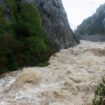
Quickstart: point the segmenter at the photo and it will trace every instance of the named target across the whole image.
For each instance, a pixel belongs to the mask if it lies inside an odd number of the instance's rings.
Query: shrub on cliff
[[[0,9],[0,73],[6,72],[12,70],[18,69],[19,67],[30,66],[34,66],[42,62],[43,62],[47,61],[50,56],[56,51],[56,49],[48,40],[45,35],[44,29],[42,23],[41,18],[36,7],[34,3],[30,3],[22,2],[19,0],[5,0],[5,3],[8,9],[7,9],[8,11],[7,12],[1,4]]]
[[[93,101],[93,105],[105,105],[105,79],[103,79],[102,83],[99,85],[95,91],[95,97]]]

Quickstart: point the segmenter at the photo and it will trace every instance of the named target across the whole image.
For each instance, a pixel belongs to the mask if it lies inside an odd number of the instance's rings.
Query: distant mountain
[[[105,36],[105,4],[102,5],[97,9],[95,14],[94,14],[90,17],[86,19],[81,23],[83,24],[81,24],[77,27],[76,34],[81,36],[82,35],[90,35],[99,34],[103,35],[104,34]]]

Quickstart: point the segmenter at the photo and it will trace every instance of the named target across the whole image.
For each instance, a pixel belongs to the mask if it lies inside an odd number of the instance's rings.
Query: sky
[[[100,5],[105,3],[105,0],[62,0],[64,7],[67,13],[68,19],[71,27],[74,31],[76,29],[78,25],[82,23],[82,21],[90,16],[94,13],[95,13],[96,10]]]

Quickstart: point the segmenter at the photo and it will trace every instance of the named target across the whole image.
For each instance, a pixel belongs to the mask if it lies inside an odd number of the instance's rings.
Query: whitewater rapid
[[[1,77],[0,82],[0,105],[91,105],[93,97],[94,97],[94,91],[96,87],[101,81],[102,78],[105,74],[105,43],[103,42],[97,42],[81,41],[81,42],[78,46],[64,50],[62,50],[51,57],[49,61],[50,65],[46,67],[34,67],[24,68],[21,70],[5,74],[5,75]],[[23,78],[20,76],[21,77],[19,80],[19,75],[20,75],[25,71],[31,72],[26,75],[26,78],[29,74],[29,80],[28,79],[26,84],[24,81],[22,85]],[[39,79],[38,80],[34,82],[33,71],[35,71],[37,76],[37,72],[39,77],[35,77]],[[31,81],[30,79],[31,77],[32,79]]]

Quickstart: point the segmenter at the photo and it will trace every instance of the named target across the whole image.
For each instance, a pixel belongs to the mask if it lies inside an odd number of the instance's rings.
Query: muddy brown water
[[[102,77],[105,73],[105,53],[104,55],[105,49],[105,43],[103,42],[97,42],[81,41],[81,44],[73,48],[65,49],[67,50],[62,50],[58,53],[57,53],[49,59],[50,65],[46,67],[40,68],[41,67],[25,68],[24,69],[18,71],[6,74],[5,76],[0,79],[0,105],[91,105],[92,100],[94,96],[94,91],[96,87],[100,82]],[[27,71],[26,76],[19,78],[20,75],[24,74],[24,71]],[[18,87],[16,84],[17,80],[21,82],[21,86]],[[38,79],[37,83],[35,82],[36,80],[34,79]],[[34,70],[35,71],[35,78],[34,75]],[[29,77],[31,78],[26,78]]]

